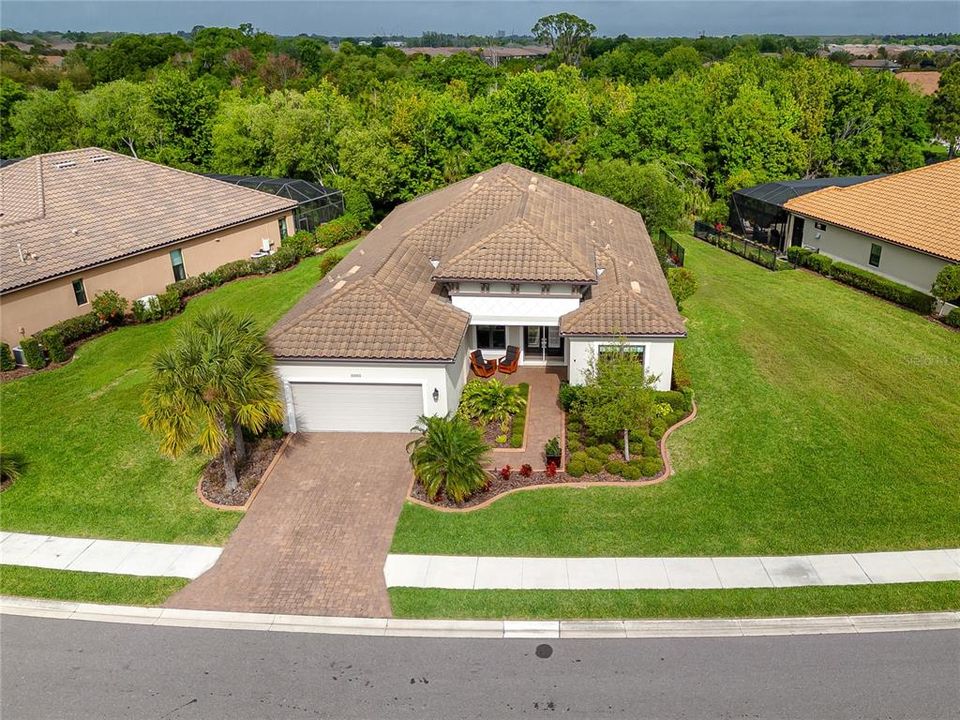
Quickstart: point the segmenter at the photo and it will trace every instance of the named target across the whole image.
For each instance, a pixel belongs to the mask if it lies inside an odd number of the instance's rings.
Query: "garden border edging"
[[[445,507],[428,503],[413,496],[413,490],[417,478],[412,476],[408,491],[406,501],[438,512],[465,513],[486,508],[498,500],[515,493],[550,488],[564,488],[587,489],[593,487],[639,487],[660,484],[674,473],[666,443],[671,434],[697,417],[697,403],[692,399],[690,413],[665,431],[658,444],[664,464],[663,470],[656,477],[635,481],[581,481],[539,484],[516,488],[506,491],[475,505],[464,508]]]
[[[287,433],[271,461],[260,478],[254,489],[243,505],[224,505],[211,501],[204,496],[202,490],[203,477],[202,472],[196,486],[196,493],[201,502],[208,507],[222,511],[232,511],[243,512],[247,511],[273,471],[275,467],[284,453],[293,436],[293,433]]]

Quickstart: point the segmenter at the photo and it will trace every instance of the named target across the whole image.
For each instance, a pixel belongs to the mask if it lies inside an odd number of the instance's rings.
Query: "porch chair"
[[[488,378],[494,375],[498,369],[498,364],[496,360],[484,360],[481,350],[477,349],[470,354],[470,361],[473,372],[479,377],[484,378]]]
[[[511,374],[517,371],[520,355],[520,349],[515,346],[508,346],[504,358],[499,362],[498,367],[499,371],[505,374]]]

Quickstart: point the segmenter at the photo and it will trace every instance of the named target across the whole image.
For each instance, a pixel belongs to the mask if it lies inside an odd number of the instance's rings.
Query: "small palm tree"
[[[209,456],[221,456],[228,492],[238,488],[234,456],[230,451],[231,439],[235,447],[236,461],[245,459],[243,428],[260,433],[269,423],[282,421],[283,407],[279,397],[279,385],[272,368],[272,358],[253,319],[248,316],[238,317],[223,308],[201,315],[180,330],[172,346],[165,348],[152,360],[153,376],[143,399],[144,412],[140,419],[141,425],[161,437],[161,451],[175,458],[196,445]]]
[[[11,483],[20,479],[26,467],[26,460],[24,455],[19,452],[11,452],[0,449],[0,482],[6,482]]]
[[[458,504],[487,485],[488,477],[483,465],[488,449],[481,431],[459,416],[450,417],[420,416],[418,425],[412,431],[420,433],[419,437],[409,443],[407,448],[415,475],[432,501],[442,493]]]

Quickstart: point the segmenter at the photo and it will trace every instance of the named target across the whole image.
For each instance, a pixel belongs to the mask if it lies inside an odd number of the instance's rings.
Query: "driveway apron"
[[[217,565],[169,599],[166,606],[183,608],[299,614],[387,617],[391,611],[382,570],[411,477],[405,446],[412,436],[404,434],[366,433],[315,433],[295,436],[229,541]]]

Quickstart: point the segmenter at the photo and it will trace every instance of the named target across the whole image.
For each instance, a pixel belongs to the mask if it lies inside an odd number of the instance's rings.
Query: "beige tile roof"
[[[960,261],[960,158],[876,179],[850,187],[830,187],[789,200],[784,206],[791,212],[953,261]]]
[[[329,359],[450,361],[455,357],[470,321],[467,313],[453,306],[442,292],[443,278],[507,281],[575,282],[594,286],[580,308],[560,319],[563,334],[613,335],[681,335],[686,334],[640,215],[608,199],[506,163],[398,207],[272,329],[267,338],[276,356],[288,359]]]
[[[294,201],[100,149],[90,148],[35,156],[0,168],[0,289],[4,292],[140,252],[294,208]]]

